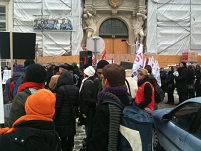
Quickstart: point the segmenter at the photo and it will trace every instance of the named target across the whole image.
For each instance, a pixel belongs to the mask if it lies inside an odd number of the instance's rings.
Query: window
[[[201,105],[198,103],[186,103],[179,107],[177,111],[173,114],[172,119],[171,121],[176,125],[185,130],[188,131],[191,123],[193,120],[193,119],[200,108]]]
[[[201,139],[201,118],[199,121],[198,127],[195,132],[195,135],[199,138]]]
[[[6,31],[6,7],[5,6],[1,6],[0,4],[0,31]]]

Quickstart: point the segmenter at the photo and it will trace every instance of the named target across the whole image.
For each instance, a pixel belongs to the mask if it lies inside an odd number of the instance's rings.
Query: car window
[[[176,110],[172,116],[171,120],[174,124],[187,131],[188,131],[191,123],[194,117],[200,108],[201,104],[199,103],[189,102],[187,103],[186,103],[182,105],[178,108]]]
[[[195,132],[194,135],[201,139],[201,120],[200,118],[198,125],[198,127]]]

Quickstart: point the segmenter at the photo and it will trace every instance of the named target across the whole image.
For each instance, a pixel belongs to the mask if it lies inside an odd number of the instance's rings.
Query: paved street
[[[84,130],[84,126],[77,126],[77,134],[75,136],[75,146],[73,151],[79,151],[79,150],[82,146],[82,141],[85,136]],[[162,102],[158,105],[159,109],[166,108],[176,107],[174,106],[176,105],[165,104],[167,101],[167,93],[163,102]],[[179,103],[178,102],[178,96],[175,90],[174,96],[175,100],[175,104]]]

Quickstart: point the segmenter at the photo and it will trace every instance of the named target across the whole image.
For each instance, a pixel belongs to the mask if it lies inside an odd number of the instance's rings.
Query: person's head
[[[59,71],[59,66],[55,66],[53,69],[53,75],[60,74]]]
[[[151,74],[152,72],[152,67],[149,65],[147,65],[143,68],[146,69],[147,69],[148,73]]]
[[[164,70],[164,68],[162,66],[160,69],[160,72],[163,72]]]
[[[35,64],[35,61],[32,59],[26,59],[24,62],[24,67],[26,67],[32,64]]]
[[[5,65],[4,70],[8,70],[8,66],[6,66]]]
[[[174,70],[173,66],[169,66],[168,71],[170,72],[174,72]]]
[[[83,65],[83,70],[87,69],[86,68],[90,66],[91,65],[87,63]]]
[[[180,62],[179,67],[186,67],[186,62],[182,62],[184,61]]]
[[[52,67],[53,64],[50,62],[46,64],[46,68],[48,69]]]
[[[91,66],[87,67],[84,71],[84,77],[90,77],[94,76],[95,72],[94,68]]]
[[[101,79],[102,77],[102,86],[103,88],[110,87],[114,87],[121,86],[125,85],[125,69],[119,65],[115,64],[109,64],[105,66],[102,70]]]
[[[176,71],[179,67],[179,63],[177,63],[176,66]]]
[[[59,65],[59,73],[61,74],[66,71],[68,71],[67,68],[67,66],[63,64],[61,65]]]
[[[71,64],[73,67],[77,67],[77,63],[76,62],[72,62]]]
[[[200,65],[198,63],[196,66],[196,71],[200,70]]]
[[[191,65],[189,65],[188,68],[189,70],[193,70],[193,66]]]
[[[137,72],[137,76],[138,80],[139,81],[143,79],[148,76],[149,76],[148,70],[146,69],[141,68],[141,70],[140,68]]]
[[[52,119],[54,115],[55,111],[55,105],[56,99],[54,94],[50,91],[46,89],[40,89],[33,94],[28,97],[25,103],[25,109],[26,115],[42,116],[43,117],[50,119]]]
[[[29,65],[26,71],[25,76],[25,82],[32,82],[41,83],[45,82],[46,78],[46,72],[43,66],[42,66],[38,64],[32,64],[30,65]]]
[[[59,65],[59,73],[62,74],[64,72],[68,71],[72,73],[74,69],[73,66],[70,65],[66,63],[64,64]]]
[[[100,77],[100,76],[102,73],[103,68],[107,65],[109,64],[109,62],[105,60],[100,60],[97,64],[96,71],[99,77]]]

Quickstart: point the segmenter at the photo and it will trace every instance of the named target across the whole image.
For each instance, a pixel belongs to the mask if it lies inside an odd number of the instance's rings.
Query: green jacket
[[[18,93],[16,95],[14,98],[10,111],[9,117],[7,118],[5,118],[5,127],[12,127],[12,124],[20,117],[26,114],[25,111],[25,103],[29,95],[30,95],[36,92],[36,90],[32,88],[28,88],[26,89],[25,89]]]

